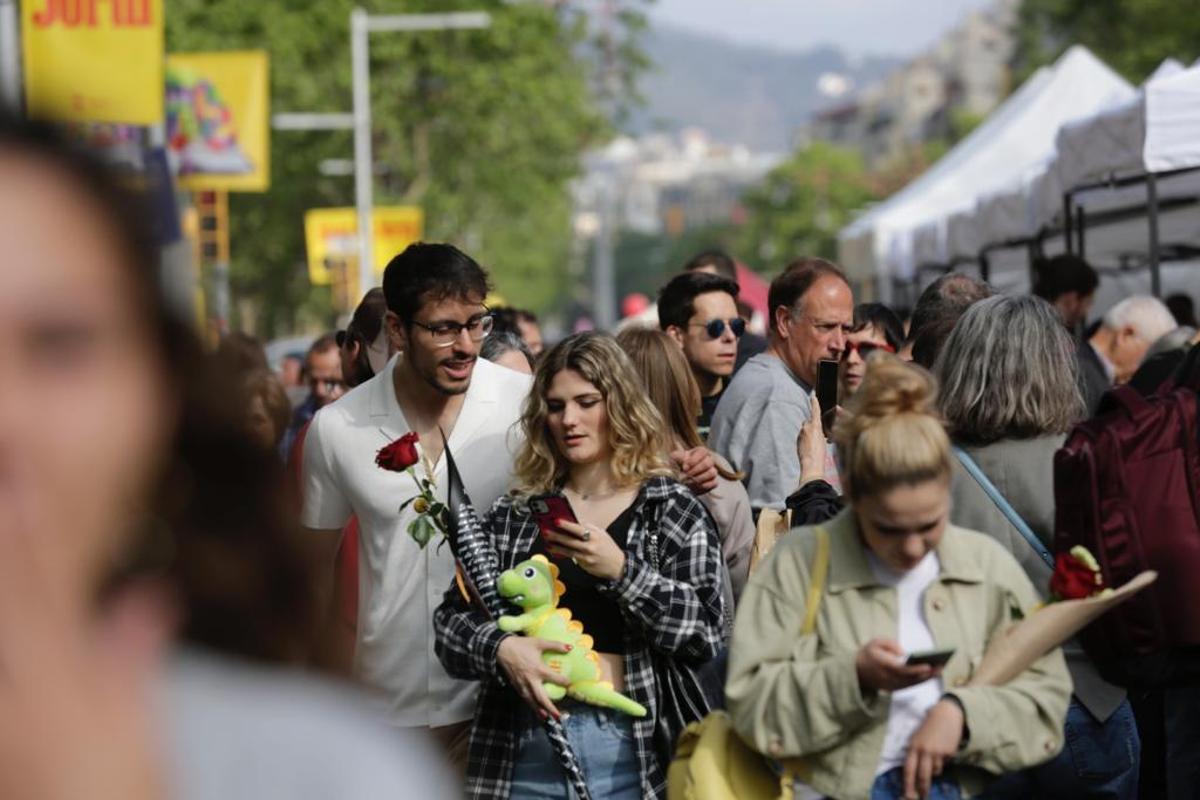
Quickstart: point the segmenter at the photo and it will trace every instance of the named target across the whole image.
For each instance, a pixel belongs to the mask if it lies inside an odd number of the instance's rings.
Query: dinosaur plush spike
[[[590,704],[614,709],[635,717],[644,717],[647,712],[643,706],[615,691],[611,683],[600,680],[600,661],[593,649],[593,639],[583,632],[582,624],[572,619],[568,609],[556,607],[565,589],[557,578],[558,568],[541,555],[536,555],[499,575],[497,586],[500,596],[521,608],[523,613],[515,616],[505,615],[498,618],[498,626],[503,631],[523,634],[571,645],[570,653],[543,653],[544,663],[570,680],[570,687],[549,683],[542,684],[551,700],[559,700],[566,696]]]

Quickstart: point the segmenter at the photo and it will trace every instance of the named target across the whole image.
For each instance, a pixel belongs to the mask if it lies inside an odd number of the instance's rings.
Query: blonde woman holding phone
[[[934,409],[936,385],[928,373],[888,355],[873,358],[863,381],[834,430],[848,507],[825,524],[797,530],[783,538],[751,578],[739,607],[731,644],[727,700],[734,726],[745,741],[768,757],[803,761],[796,797],[834,797],[840,800],[922,797],[951,800],[976,793],[994,777],[1045,761],[1058,753],[1071,686],[1060,651],[1052,651],[1004,687],[969,687],[965,685],[991,639],[1038,601],[1034,589],[1012,556],[989,537],[948,524],[952,450]],[[822,548],[827,569],[823,582],[814,576]],[[814,615],[810,634],[804,617]]]

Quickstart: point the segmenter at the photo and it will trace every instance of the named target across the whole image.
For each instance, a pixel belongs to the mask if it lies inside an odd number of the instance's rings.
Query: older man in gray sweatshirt
[[[810,399],[821,360],[840,358],[853,317],[853,293],[843,273],[833,264],[820,258],[802,258],[789,265],[769,286],[770,325],[768,350],[750,359],[735,375],[715,411],[708,446],[725,457],[738,469],[743,471],[751,505],[756,512],[764,508],[783,509],[786,497],[795,490],[801,472],[796,443],[802,426],[810,416]]]

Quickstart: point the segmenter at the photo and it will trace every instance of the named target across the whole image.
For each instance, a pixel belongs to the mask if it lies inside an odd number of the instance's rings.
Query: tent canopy
[[[1003,103],[991,116],[928,171],[899,192],[862,215],[839,233],[839,255],[848,272],[856,278],[911,277],[918,263],[917,241],[921,243],[921,256],[943,256],[947,239],[947,221],[956,213],[973,211],[980,196],[1014,189],[1049,161],[1055,152],[1055,135],[1064,123],[1092,115],[1100,109],[1134,97],[1133,87],[1081,46],[1073,46],[1052,67],[1040,69]],[[917,230],[927,227],[918,238]]]

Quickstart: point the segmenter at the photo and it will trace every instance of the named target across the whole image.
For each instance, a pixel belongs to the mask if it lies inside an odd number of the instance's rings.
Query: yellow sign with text
[[[166,80],[166,118],[168,154],[181,188],[194,191],[262,192],[268,190],[270,181],[269,118],[269,60],[266,51],[231,51],[206,53],[171,54],[167,57]]]
[[[310,281],[315,285],[335,284],[337,276],[347,271],[357,278],[357,267],[347,270],[347,264],[357,264],[357,217],[355,208],[310,209],[305,215],[305,233]],[[373,254],[375,275],[379,277],[390,260],[410,244],[420,240],[423,235],[423,210],[419,207],[394,206],[373,208]]]
[[[164,110],[163,0],[23,0],[21,4],[23,61],[26,108],[31,117],[71,122],[101,122],[151,126],[162,122]]]

